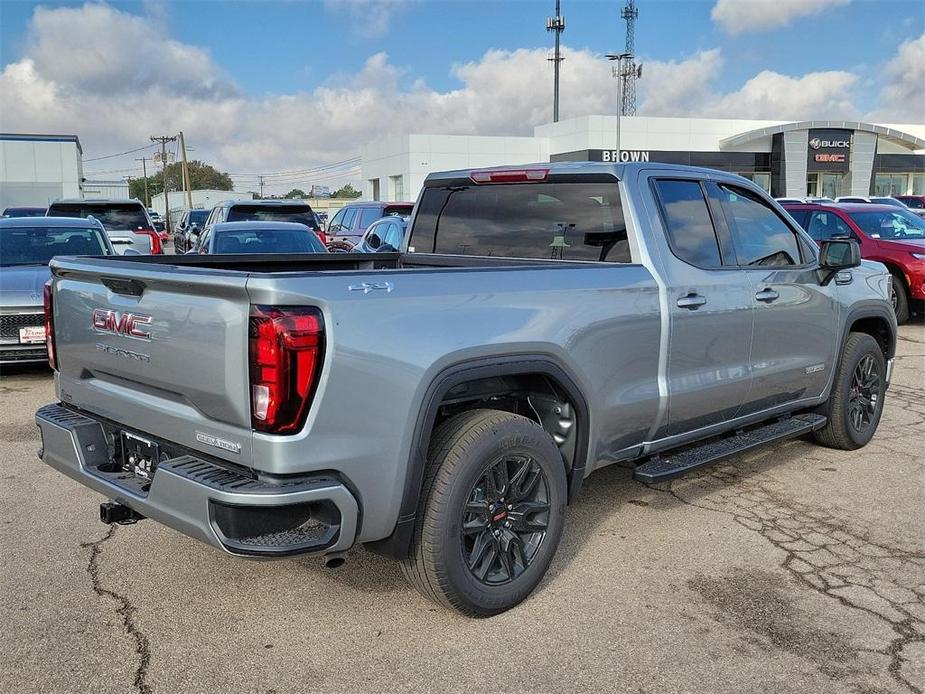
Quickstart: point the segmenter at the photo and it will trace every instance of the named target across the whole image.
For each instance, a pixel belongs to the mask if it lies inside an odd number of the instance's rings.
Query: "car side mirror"
[[[143,255],[140,251],[134,248],[127,248],[123,251],[123,255]]]
[[[378,249],[382,242],[380,238],[375,232],[369,235],[367,240],[367,244],[374,249]]]
[[[860,247],[855,239],[837,238],[838,239],[823,240],[820,244],[819,267],[821,275],[821,284],[826,285],[838,272],[860,266],[861,262]]]
[[[184,253],[184,255],[195,255],[200,254],[198,250],[194,248],[189,250]]]

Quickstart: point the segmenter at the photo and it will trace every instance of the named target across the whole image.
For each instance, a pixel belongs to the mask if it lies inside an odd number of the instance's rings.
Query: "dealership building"
[[[14,206],[29,206],[44,207],[57,198],[82,196],[82,149],[77,136],[66,134],[22,134],[0,133],[0,210]]]
[[[657,162],[708,167],[741,174],[777,197],[913,194],[925,194],[925,124],[879,124],[855,121],[800,121],[748,120],[592,115],[536,126],[532,137],[409,134],[384,138],[365,146],[362,158],[363,193],[368,200],[415,200],[428,172],[553,161]]]

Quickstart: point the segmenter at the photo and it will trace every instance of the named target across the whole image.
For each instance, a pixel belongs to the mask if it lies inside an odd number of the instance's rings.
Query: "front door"
[[[741,415],[757,412],[779,405],[821,395],[828,383],[835,360],[838,342],[839,306],[835,298],[837,288],[834,282],[821,287],[816,271],[816,249],[804,238],[765,200],[751,190],[723,183],[713,188],[731,233],[738,263],[750,284],[750,295],[754,308],[754,336],[751,351],[752,385]]]
[[[717,228],[706,198],[704,183],[698,179],[655,178],[653,185],[670,252],[664,255],[664,277],[669,278],[668,303],[670,326],[667,369],[668,405],[667,427],[655,437],[673,436],[723,422],[736,416],[746,398],[749,388],[749,356],[751,344],[753,307],[750,301],[750,284],[745,272],[734,266],[724,266],[724,258],[733,256],[733,251],[724,227]]]

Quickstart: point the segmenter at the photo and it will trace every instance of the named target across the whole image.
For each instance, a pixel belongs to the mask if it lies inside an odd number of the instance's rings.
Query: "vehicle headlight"
[[[911,255],[918,260],[925,260],[925,253],[920,253],[912,252]]]

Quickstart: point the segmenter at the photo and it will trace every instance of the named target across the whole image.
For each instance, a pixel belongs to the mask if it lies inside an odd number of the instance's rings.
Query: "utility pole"
[[[177,136],[151,136],[150,140],[155,143],[160,143],[161,147],[161,156],[163,183],[163,188],[165,204],[165,227],[168,234],[172,233],[171,232],[168,188],[167,167],[167,160],[166,143],[177,141]]]
[[[258,175],[259,191],[260,200],[261,199],[263,199],[264,185],[264,176],[262,175]]]
[[[192,210],[191,182],[189,173],[186,148],[184,135],[181,130],[179,133],[179,138],[182,156],[182,168],[186,192],[187,202],[188,209]]]
[[[555,44],[554,57],[547,59],[554,63],[554,86],[553,109],[553,122],[559,122],[560,64],[564,59],[561,55],[560,44],[560,35],[565,29],[565,18],[561,15],[560,8],[560,0],[556,0],[555,17],[547,19],[546,27],[547,31],[552,31],[555,35]]]
[[[148,180],[146,172],[146,164],[147,158],[143,157],[139,159],[137,157],[134,161],[141,161],[143,168],[144,194],[144,198],[145,208],[150,207],[150,200],[148,192]]]

